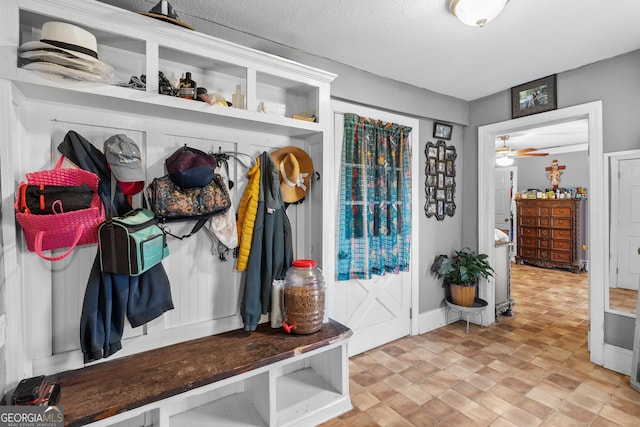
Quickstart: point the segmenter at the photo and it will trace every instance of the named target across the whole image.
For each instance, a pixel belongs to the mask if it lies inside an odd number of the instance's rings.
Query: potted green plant
[[[444,278],[442,286],[451,288],[451,296],[453,304],[463,306],[469,307],[473,306],[475,297],[475,289],[481,277],[486,278],[493,276],[494,271],[487,261],[488,255],[484,254],[477,254],[468,248],[454,251],[452,256],[444,254],[437,255],[431,267],[431,272],[436,274],[437,278]]]

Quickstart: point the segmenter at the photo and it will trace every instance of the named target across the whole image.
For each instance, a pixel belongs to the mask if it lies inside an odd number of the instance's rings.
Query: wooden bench
[[[264,323],[253,332],[238,330],[176,344],[49,376],[47,380],[61,384],[61,398],[58,405],[64,408],[65,426],[96,425],[112,425],[149,412],[155,426],[168,426],[199,425],[222,425],[231,421],[245,423],[240,425],[316,425],[351,409],[348,387],[348,359],[346,344],[352,332],[346,327],[330,319],[318,332],[308,335],[287,334],[281,329],[274,329]]]

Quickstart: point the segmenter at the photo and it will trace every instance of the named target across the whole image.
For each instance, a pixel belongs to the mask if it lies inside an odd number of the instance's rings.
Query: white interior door
[[[359,280],[337,281],[333,285],[330,317],[347,326],[354,332],[348,346],[349,357],[394,340],[412,334],[411,307],[415,306],[417,311],[417,278],[415,264],[417,258],[417,215],[420,211],[414,208],[411,256],[412,264],[409,272],[402,272],[398,274],[387,274],[383,276],[375,276],[370,280]],[[412,127],[411,138],[413,150],[412,169],[416,177],[418,171],[416,159],[420,150],[415,149],[415,142],[419,141],[417,120],[351,104],[332,102],[334,112],[335,162],[335,181],[338,186],[340,182],[340,167],[344,125],[343,115],[346,111],[363,116],[393,122]],[[414,178],[412,184],[413,206],[419,207],[418,179]],[[336,212],[338,209],[338,202],[336,198]]]
[[[512,224],[511,207],[511,168],[495,168],[495,228],[502,230],[511,237]]]
[[[615,280],[615,287],[638,290],[640,278],[640,266],[637,261],[640,244],[640,198],[640,158],[624,159],[619,161],[619,171],[617,183],[618,191],[614,193],[612,219],[613,224],[616,228],[616,237],[617,257]]]

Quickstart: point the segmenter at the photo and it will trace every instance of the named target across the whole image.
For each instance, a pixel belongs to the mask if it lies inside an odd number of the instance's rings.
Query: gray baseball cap
[[[104,150],[106,159],[114,176],[118,181],[126,182],[145,181],[145,172],[142,166],[141,152],[135,142],[123,134],[118,134],[110,137],[104,144]]]

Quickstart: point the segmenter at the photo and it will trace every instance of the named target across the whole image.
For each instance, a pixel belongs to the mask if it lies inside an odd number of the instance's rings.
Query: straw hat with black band
[[[314,173],[314,169],[312,160],[308,154],[303,150],[294,146],[286,146],[271,153],[271,157],[275,164],[279,172],[280,187],[284,203],[295,203],[303,199],[310,189],[311,182],[311,178]]]
[[[40,40],[25,42],[20,47],[20,51],[24,52],[41,51],[63,52],[68,54],[75,58],[87,61],[87,64],[97,63],[104,64],[98,59],[97,44],[97,39],[93,34],[86,30],[75,25],[67,23],[55,21],[44,22],[41,32]]]
[[[177,14],[174,10],[170,3],[166,0],[162,0],[148,12],[137,12],[137,13],[151,17],[180,26],[187,28],[194,31],[194,27],[187,23],[179,19]]]

